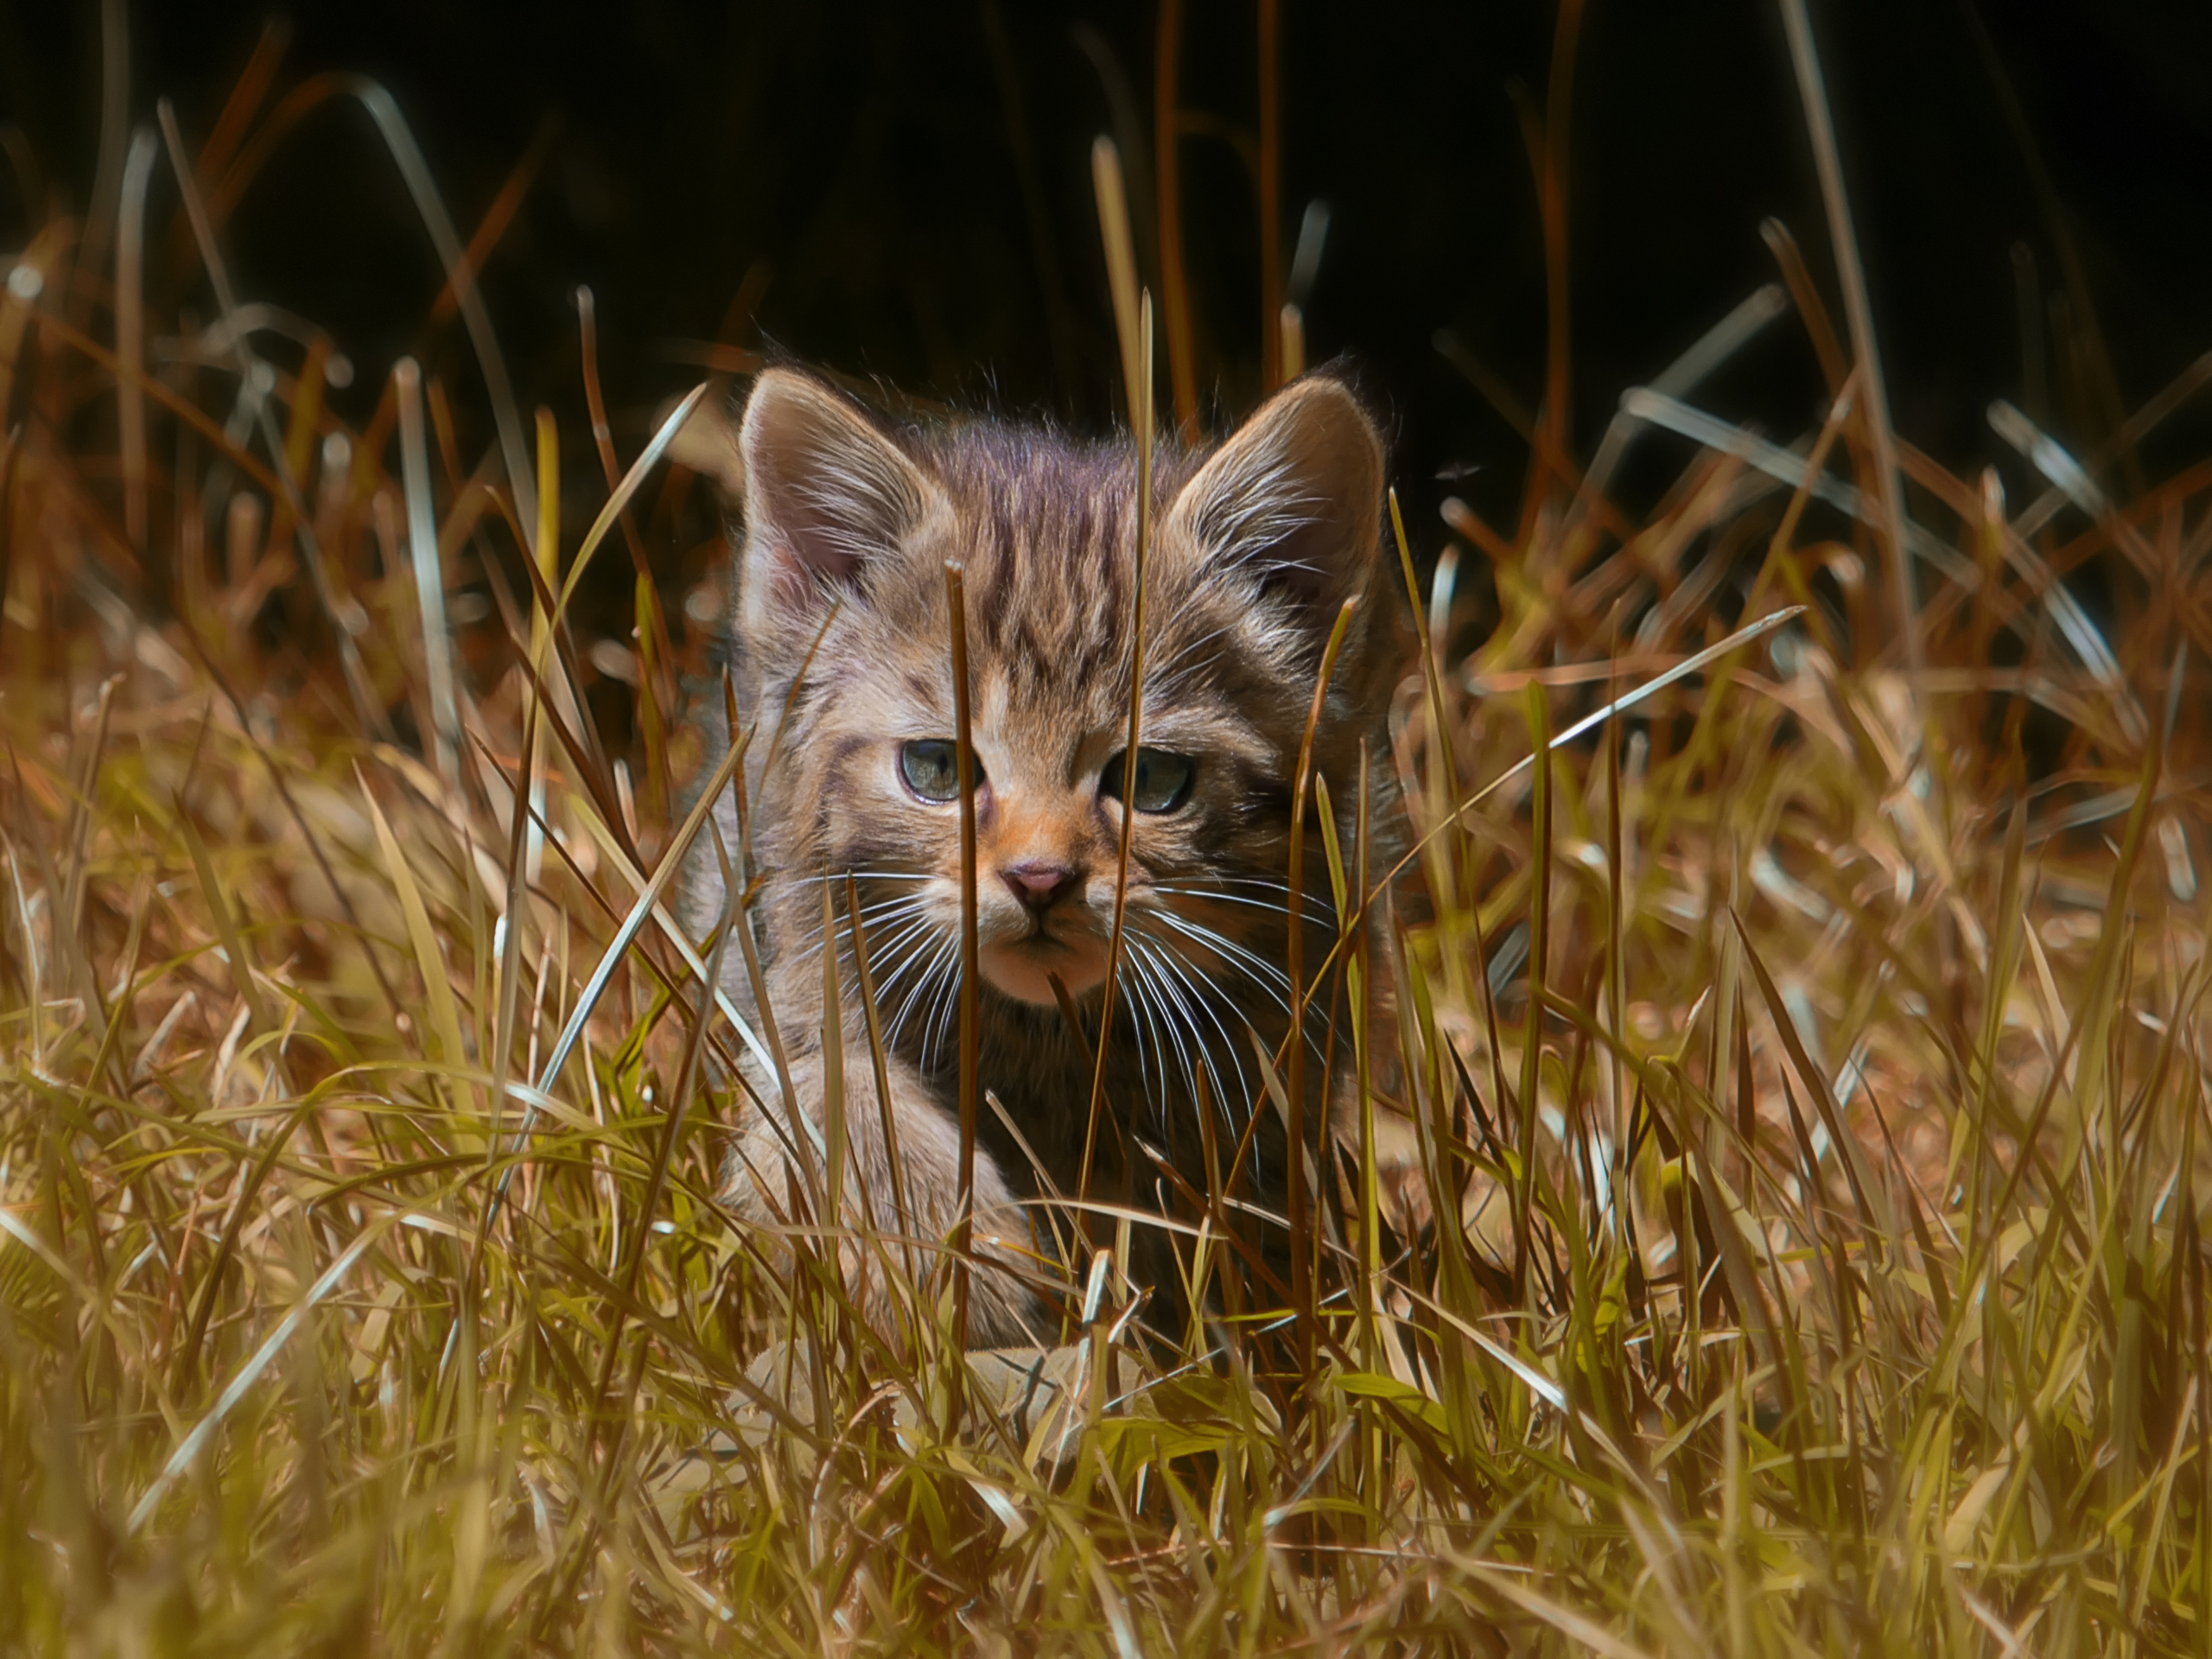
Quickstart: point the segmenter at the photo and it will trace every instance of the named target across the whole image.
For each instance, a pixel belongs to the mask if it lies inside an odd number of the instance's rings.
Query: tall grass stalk
[[[745,811],[733,845],[703,806],[742,778],[749,732],[715,752],[672,722],[679,665],[704,660],[671,596],[671,510],[639,500],[705,396],[696,390],[625,464],[582,301],[589,436],[541,414],[531,454],[502,368],[477,408],[429,352],[356,429],[322,397],[331,346],[251,346],[219,251],[240,185],[307,105],[268,99],[265,53],[195,159],[175,122],[119,156],[124,272],[79,266],[77,226],[39,228],[0,289],[0,1650],[124,1654],[326,1650],[2165,1654],[2204,1651],[2212,1479],[2206,1303],[2206,752],[2200,585],[2212,472],[2187,467],[2122,499],[2106,463],[2000,410],[2006,467],[1962,479],[1901,444],[1885,498],[1877,389],[1840,346],[1786,229],[1769,227],[1779,276],[1624,409],[1582,473],[1549,409],[1516,528],[1448,512],[1494,562],[1498,624],[1468,645],[1455,552],[1391,524],[1424,647],[1358,779],[1300,779],[1297,858],[1326,864],[1337,942],[1287,964],[1294,1006],[1340,1006],[1345,1109],[1273,1211],[1241,1142],[1202,1122],[1207,1190],[1178,1192],[1166,1217],[1191,1317],[1166,1329],[1127,1283],[1128,1211],[1093,1196],[1117,1246],[1084,1259],[1058,1196],[1039,1209],[1074,1258],[1065,1350],[964,1361],[938,1298],[963,1243],[866,1228],[906,1198],[847,1192],[841,1087],[781,1205],[780,1246],[737,1228],[718,1198],[729,1126],[790,1090],[773,1007],[735,1007],[722,975],[760,980]],[[1716,362],[1781,326],[1785,294],[1830,378],[1829,409],[1792,443],[1739,432],[1689,402]],[[403,165],[480,362],[499,361],[480,292],[391,99],[349,80]],[[1149,331],[1111,153],[1096,168],[1135,430],[1152,431]],[[828,1001],[850,971],[861,1016],[830,1035],[883,1067],[881,994],[849,886],[824,897]],[[218,287],[221,334],[197,334],[131,217],[180,183],[189,235]],[[692,938],[671,907],[679,861],[712,855],[730,872],[728,913]],[[1292,1040],[1227,1112],[1303,1111],[1311,1055]],[[1928,577],[1908,628],[1867,599],[1874,556],[1909,544]],[[1672,454],[1680,474],[1648,509],[1611,497],[1630,446]],[[584,602],[586,569],[617,532],[632,553],[613,614]],[[903,1346],[859,1317],[863,1274],[912,1313]],[[1182,272],[1169,257],[1168,369],[1185,423]],[[2133,445],[2205,381],[2195,372],[2122,429]],[[637,700],[629,723],[595,716],[612,664]],[[1292,1222],[1287,1283],[1256,1238]],[[448,602],[481,586],[499,602],[476,624]],[[2065,585],[2094,569],[2101,626]]]

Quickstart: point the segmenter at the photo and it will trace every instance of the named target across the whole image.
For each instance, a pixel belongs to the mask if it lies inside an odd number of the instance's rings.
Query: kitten
[[[1382,717],[1398,651],[1389,566],[1378,557],[1384,450],[1374,423],[1343,383],[1318,374],[1287,386],[1210,454],[1162,450],[1153,474],[1141,745],[1124,803],[1139,470],[1134,442],[1090,444],[991,420],[891,429],[810,376],[779,367],[757,378],[737,432],[745,489],[730,628],[736,712],[751,735],[742,766],[759,958],[798,1107],[816,1126],[789,1124],[779,1084],[757,1067],[728,1169],[728,1201],[774,1240],[803,1193],[822,1190],[824,884],[835,899],[848,1223],[862,1222],[936,1248],[957,1219],[961,823],[945,562],[963,565],[972,717],[979,950],[979,1086],[1002,1103],[1026,1149],[982,1106],[974,1170],[976,1251],[968,1338],[976,1344],[1033,1340],[1052,1327],[1031,1286],[1048,1281],[1049,1230],[1032,1226],[1033,1158],[1063,1196],[1080,1180],[1114,912],[1122,812],[1136,808],[1093,1196],[1171,1209],[1166,1183],[1128,1135],[1160,1147],[1190,1187],[1205,1192],[1199,1086],[1217,1116],[1217,1164],[1227,1168],[1253,1112],[1261,1117],[1238,1177],[1243,1195],[1278,1209],[1286,1152],[1279,1112],[1264,1091],[1252,1033],[1280,1063],[1289,1021],[1285,959],[1292,910],[1303,909],[1309,979],[1337,938],[1317,810],[1308,803],[1302,904],[1288,903],[1287,857],[1296,770],[1325,645],[1344,601],[1357,598],[1316,733],[1314,756],[1348,849],[1364,741],[1377,785],[1389,774]],[[868,1044],[845,893],[855,881],[885,1047],[887,1115]],[[849,1245],[845,1262],[872,1325],[890,1332],[905,1319],[873,1254]],[[1321,1059],[1330,1012],[1325,982],[1308,1013],[1306,1122],[1318,1127],[1331,1092]],[[695,857],[691,919],[703,931],[723,911],[722,866],[710,847]],[[751,1012],[751,975],[734,945],[724,956],[729,994]],[[740,849],[734,791],[716,817],[731,859]],[[1145,1263],[1154,1281],[1173,1280],[1164,1244]]]

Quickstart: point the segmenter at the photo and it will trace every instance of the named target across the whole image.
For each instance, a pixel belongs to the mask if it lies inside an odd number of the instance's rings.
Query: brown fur
[[[900,744],[954,734],[945,562],[964,566],[975,751],[986,780],[976,794],[981,1086],[1000,1098],[1056,1187],[1072,1195],[1080,1172],[1103,988],[1096,984],[1113,914],[1122,805],[1101,788],[1102,768],[1125,747],[1137,528],[1136,450],[994,423],[889,431],[811,377],[775,369],[758,378],[739,429],[747,501],[733,591],[733,670],[741,723],[753,728],[744,766],[760,954],[798,1109],[818,1121],[824,1090],[823,880],[836,896],[845,1116],[853,1155],[847,1219],[894,1233],[903,1195],[910,1236],[934,1247],[956,1220],[960,806],[923,801],[901,781]],[[1211,454],[1160,454],[1154,474],[1142,743],[1196,759],[1190,801],[1173,813],[1136,815],[1106,1096],[1116,1122],[1166,1152],[1194,1188],[1205,1186],[1193,1081],[1205,1073],[1225,1162],[1256,1102],[1265,1128],[1244,1168],[1247,1196],[1278,1203],[1284,1147],[1246,1027],[1279,1055],[1285,1038],[1286,873],[1294,774],[1324,643],[1344,598],[1358,599],[1317,733],[1316,754],[1348,846],[1363,739],[1379,793],[1389,772],[1381,719],[1397,649],[1389,563],[1377,557],[1383,452],[1373,423],[1339,382],[1311,376],[1284,390]],[[1045,1266],[1021,1198],[1036,1183],[986,1105],[976,1162],[978,1252],[1005,1268],[976,1275],[969,1340],[1019,1340],[1043,1328],[1031,1281]],[[730,1201],[772,1236],[817,1154],[763,1071],[730,1164]],[[856,880],[888,1059],[896,1183],[860,1000],[843,891],[847,871]],[[1305,858],[1309,974],[1336,938],[1323,849],[1310,815]],[[1069,875],[1040,927],[1003,871],[1046,868]],[[888,1332],[904,1317],[859,1249],[847,1251],[872,1322]],[[695,863],[691,918],[703,929],[722,912],[722,882],[711,853]],[[1123,1170],[1121,1194],[1171,1207],[1141,1157]],[[1079,1039],[1043,987],[1049,971],[1078,991]],[[1330,1084],[1309,1047],[1306,1122],[1318,1124]],[[734,947],[726,954],[730,993],[750,1008],[748,976]],[[739,844],[734,799],[717,816],[733,858]],[[1100,1168],[1121,1166],[1128,1148],[1109,1128]]]

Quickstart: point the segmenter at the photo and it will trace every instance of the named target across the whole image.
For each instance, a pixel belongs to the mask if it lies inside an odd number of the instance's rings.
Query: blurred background
[[[923,398],[1103,428],[1119,410],[1117,357],[1088,164],[1095,134],[1122,141],[1144,276],[1158,285],[1154,145],[1161,27],[1173,29],[1182,231],[1200,417],[1218,430],[1256,399],[1263,374],[1258,1],[769,3],[308,4],[277,20],[255,6],[203,1],[128,8],[128,101],[137,119],[171,96],[188,143],[205,143],[242,73],[270,74],[270,104],[326,71],[360,71],[391,89],[466,238],[511,187],[521,193],[482,276],[521,397],[582,420],[575,285],[594,289],[618,444],[634,454],[656,408],[734,348],[772,348]],[[1281,166],[1272,254],[1306,317],[1309,361],[1346,357],[1391,419],[1409,527],[1433,549],[1449,493],[1510,529],[1528,467],[1522,425],[1543,398],[1548,308],[1536,159],[1560,131],[1573,448],[1586,456],[1622,389],[1651,376],[1776,270],[1758,227],[1770,215],[1791,227],[1840,321],[1821,203],[1777,12],[1757,0],[1588,5],[1288,3],[1276,15]],[[1984,423],[1989,398],[2008,397],[2083,454],[2212,340],[2212,8],[2160,0],[1858,0],[1815,8],[1899,433],[1961,474],[2007,452]],[[252,176],[224,230],[242,293],[312,315],[359,367],[330,404],[359,429],[404,350],[467,390],[474,365],[459,327],[423,327],[440,276],[413,207],[359,105],[340,98],[308,110]],[[95,0],[0,5],[0,93],[17,177],[0,191],[0,236],[25,236],[41,192],[81,210],[99,186],[103,7]],[[1792,432],[1813,421],[1822,385],[1801,327],[1773,327],[1700,396],[1717,413]],[[456,398],[465,453],[491,439],[480,397]],[[2164,429],[2177,454],[2203,454],[2204,427],[2185,415]],[[196,280],[179,226],[170,275]]]

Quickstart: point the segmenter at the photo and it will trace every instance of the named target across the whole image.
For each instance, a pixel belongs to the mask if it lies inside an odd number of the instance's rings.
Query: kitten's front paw
[[[967,1344],[969,1348],[996,1347],[1050,1340],[1058,1323],[1030,1283],[1044,1271],[1028,1217],[1021,1210],[1007,1203],[981,1211],[974,1226]]]
[[[818,1165],[804,1177],[791,1162],[790,1143],[763,1120],[754,1122],[734,1147],[724,1179],[724,1199],[733,1212],[753,1227],[761,1255],[787,1281],[795,1268],[791,1239],[796,1232],[817,1236],[817,1255],[834,1247],[843,1283],[869,1325],[887,1339],[897,1343],[917,1317],[925,1321],[947,1281],[948,1254],[960,1211],[957,1128],[942,1112],[926,1109],[902,1113],[900,1168],[893,1172],[877,1137],[856,1135],[851,1146],[854,1162],[844,1192],[845,1213],[833,1228],[791,1212],[792,1201],[824,1190]],[[1016,1201],[990,1155],[978,1147],[973,1163],[975,1219],[970,1230],[968,1347],[989,1347],[1048,1340],[1058,1324],[1038,1287],[1051,1273],[1027,1211]]]

